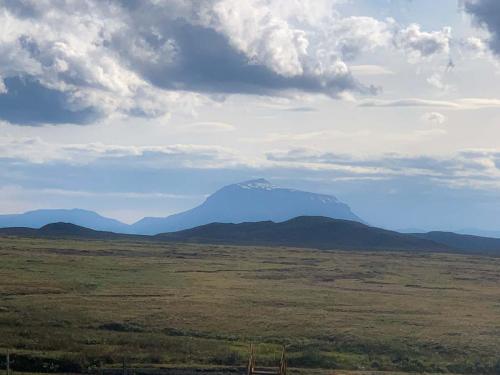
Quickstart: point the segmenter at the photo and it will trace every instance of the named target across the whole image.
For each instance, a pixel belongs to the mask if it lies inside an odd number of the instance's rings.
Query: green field
[[[108,367],[119,367],[124,357],[131,367],[187,367],[200,368],[245,366],[249,343],[258,343],[258,362],[265,366],[277,365],[282,345],[287,345],[289,367],[327,369],[324,373],[332,374],[331,369],[415,372],[483,373],[500,374],[500,258],[443,254],[427,254],[324,251],[295,249],[199,245],[179,245],[148,242],[82,241],[0,238],[0,353],[9,350],[15,353],[18,371],[66,371],[85,370],[101,361]],[[323,373],[320,369],[304,373]]]

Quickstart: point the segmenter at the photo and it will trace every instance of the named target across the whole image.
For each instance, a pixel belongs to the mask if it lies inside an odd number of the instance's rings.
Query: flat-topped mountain
[[[269,220],[278,222],[283,221],[299,216],[321,216],[339,219],[358,221],[363,221],[352,212],[348,205],[339,201],[336,197],[330,195],[318,194],[275,186],[265,179],[258,179],[225,186],[207,198],[205,202],[190,210],[163,218],[157,218],[147,217],[135,223],[132,227],[133,233],[153,234],[176,231],[215,222],[228,223],[256,222]]]

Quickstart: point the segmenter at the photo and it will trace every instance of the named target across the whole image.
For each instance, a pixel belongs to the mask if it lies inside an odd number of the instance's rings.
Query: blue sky
[[[13,213],[39,208],[86,208],[130,223],[144,216],[163,216],[192,207],[222,185],[263,176],[278,185],[337,195],[369,223],[392,228],[448,229],[474,228],[500,231],[500,69],[500,6],[496,0],[383,0],[262,0],[152,1],[98,0],[22,1],[0,0],[0,213]]]

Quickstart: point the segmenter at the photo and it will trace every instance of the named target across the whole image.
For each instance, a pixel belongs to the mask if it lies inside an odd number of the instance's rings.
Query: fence
[[[280,363],[278,368],[268,369],[270,368],[262,368],[260,369],[256,367],[256,352],[253,343],[250,347],[250,352],[248,364],[247,369],[247,375],[287,375],[287,367],[285,347],[283,347]]]

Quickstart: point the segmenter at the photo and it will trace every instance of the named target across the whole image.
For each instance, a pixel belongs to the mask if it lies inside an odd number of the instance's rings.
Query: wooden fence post
[[[122,375],[127,375],[127,371],[125,358],[123,358],[123,364],[122,371]]]
[[[280,363],[279,374],[282,375],[287,375],[287,369],[286,352],[286,348],[287,347],[283,346],[281,358]]]
[[[10,375],[10,352],[8,349],[6,356],[6,369],[7,375]]]

